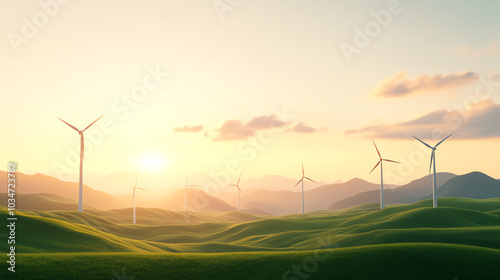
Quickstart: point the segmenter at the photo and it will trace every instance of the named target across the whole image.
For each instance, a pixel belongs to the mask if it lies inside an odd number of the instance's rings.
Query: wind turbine
[[[148,190],[138,187],[137,186],[137,173],[136,171],[136,175],[135,186],[131,188],[133,188],[133,224],[136,224],[136,210],[135,197],[135,193],[136,189],[147,191]]]
[[[187,205],[186,202],[186,192],[188,187],[194,187],[197,185],[189,185],[188,180],[186,174],[184,174],[185,176],[186,183],[184,193],[184,212],[186,212]]]
[[[317,182],[307,177],[305,177],[304,171],[304,167],[302,162],[302,176],[301,178],[294,187],[295,187],[300,183],[302,183],[302,192],[301,201],[302,199],[301,206],[301,213],[304,214],[304,179],[306,179],[315,183],[317,183]]]
[[[413,137],[432,150],[430,165],[429,172],[429,174],[431,170],[433,167],[433,207],[437,207],[437,197],[436,190],[437,186],[436,179],[436,166],[435,161],[436,163],[435,154],[436,148],[443,142],[451,136],[454,134],[452,133],[437,144],[433,147],[432,147],[426,143],[414,136]]]
[[[229,186],[233,186],[237,187],[239,191],[238,194],[238,212],[240,212],[240,193],[242,193],[240,187],[239,189],[239,184],[241,177],[242,173],[240,173],[240,175],[236,184],[232,185],[227,185]]]
[[[82,189],[83,181],[83,169],[84,149],[84,138],[83,133],[91,126],[100,119],[103,115],[97,119],[89,125],[84,129],[80,130],[70,124],[66,122],[60,118],[57,118],[79,133],[81,141],[80,152],[80,161],[79,180],[79,197],[78,212],[83,212],[83,197],[82,199],[83,193]]]
[[[396,163],[401,163],[399,162],[387,159],[383,159],[374,141],[372,140],[373,143],[377,151],[379,157],[379,161],[378,162],[375,166],[370,172],[369,174],[371,174],[377,167],[380,163],[381,176],[380,193],[380,209],[384,209],[383,187],[383,161],[391,162]]]

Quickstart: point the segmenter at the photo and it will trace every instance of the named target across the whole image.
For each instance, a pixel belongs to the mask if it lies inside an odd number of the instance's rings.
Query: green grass
[[[18,253],[82,252],[174,252],[197,253],[258,251],[289,251],[312,250],[321,246],[332,247],[336,246],[345,247],[397,243],[430,242],[469,245],[500,249],[500,216],[497,211],[500,207],[500,199],[478,200],[455,198],[440,199],[440,208],[425,207],[426,201],[408,205],[394,205],[382,210],[374,210],[370,207],[358,207],[341,211],[318,211],[300,215],[291,215],[238,223],[219,222],[213,223],[145,225],[135,225],[120,223],[92,213],[80,213],[73,211],[63,211],[19,212],[17,225]],[[5,220],[7,213],[0,210],[0,219]],[[327,244],[319,245],[317,239],[329,240]],[[235,213],[216,214],[216,216],[230,216]],[[7,243],[0,243],[0,248],[4,249]]]
[[[16,268],[18,279],[49,279],[53,280],[62,279],[130,279],[122,277],[116,278],[113,271],[121,274],[123,270],[127,276],[132,276],[136,279],[255,279],[305,279],[294,273],[294,267],[298,267],[302,276],[308,279],[383,279],[432,280],[457,279],[461,280],[474,279],[500,279],[500,251],[496,250],[469,246],[426,243],[422,244],[400,244],[367,246],[351,248],[293,252],[226,253],[218,254],[140,254],[134,253],[72,254],[19,254]],[[0,271],[0,279],[11,279],[12,274],[4,269]]]
[[[79,213],[72,211],[34,211],[18,212],[16,227],[17,270],[22,279],[113,279],[112,269],[121,272],[122,268],[137,279],[306,279],[299,277],[282,278],[284,272],[317,255],[328,254],[329,258],[317,262],[318,266],[308,279],[424,279],[500,279],[500,199],[477,200],[464,198],[441,198],[437,209],[429,207],[429,200],[407,205],[390,205],[382,211],[371,204],[335,211],[316,211],[300,215],[289,215],[277,217],[260,217],[236,213],[199,214],[204,220],[213,221],[187,224],[180,220],[182,213],[154,213],[155,209],[145,209],[152,214],[148,224],[133,225],[127,222],[130,212],[122,210],[96,210]],[[0,219],[5,221],[8,216],[4,208],[0,207]],[[8,252],[7,241],[0,243],[0,252]],[[6,267],[0,274],[0,280],[6,275]],[[165,214],[172,215],[165,224]],[[243,222],[230,222],[239,219],[249,219]]]

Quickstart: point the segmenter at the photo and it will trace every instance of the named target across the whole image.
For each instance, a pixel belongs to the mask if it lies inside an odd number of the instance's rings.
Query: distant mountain
[[[241,203],[244,208],[257,208],[274,215],[280,215],[294,213],[300,213],[301,205],[301,195],[298,185],[294,191],[290,191],[252,190],[245,192],[241,195]],[[304,192],[305,211],[312,211],[325,209],[334,202],[359,193],[380,188],[377,184],[370,183],[360,179],[356,178],[347,182],[339,184],[331,184],[318,187]],[[235,203],[237,198],[236,194],[232,194],[230,203]]]
[[[297,183],[300,178],[295,179],[276,175],[268,175],[258,178],[250,178],[248,179],[242,178],[242,182],[240,184],[241,187],[248,190],[252,189],[253,190],[269,190],[274,191],[287,190],[291,190],[296,183]],[[309,190],[317,187],[318,186],[325,185],[326,183],[320,181],[316,184],[308,182],[304,183],[304,190]]]
[[[49,193],[54,194],[77,201],[78,201],[78,195],[79,183],[73,182],[63,181],[53,177],[41,174],[28,175],[17,171],[16,176],[17,185],[16,190],[16,194],[22,194]],[[96,190],[93,189],[84,184],[83,187],[83,203],[96,208],[105,209],[119,208],[127,206],[130,206],[130,200],[121,200],[114,196],[105,192]],[[7,173],[4,171],[0,171],[0,178],[6,178],[4,179],[0,179],[0,193],[5,193],[7,190],[6,181],[7,183]]]
[[[16,194],[24,196],[19,196],[18,205],[23,210],[77,210],[78,192],[79,185],[75,182],[63,181],[53,177],[41,174],[28,175],[17,171],[17,182]],[[84,209],[93,207],[104,210],[110,209],[127,208],[132,206],[132,195],[114,195],[101,191],[95,190],[83,184],[83,195]],[[187,194],[188,211],[220,212],[225,212],[236,211],[235,207],[230,205],[224,201],[209,194],[203,191],[194,189],[188,189]],[[177,190],[164,197],[148,198],[148,194],[137,192],[137,207],[154,207],[166,209],[174,211],[184,211],[184,190]],[[7,173],[0,170],[0,192],[0,199],[5,196],[7,179]],[[249,206],[248,209],[243,208],[241,212],[253,214],[268,214],[263,211]]]
[[[500,197],[500,182],[497,180],[481,172],[473,172],[468,174],[456,177],[450,180],[438,189],[438,197],[462,197],[478,199],[483,199]],[[433,196],[428,196],[425,198],[429,198]]]
[[[224,201],[211,195],[210,195],[203,191],[191,188],[188,188],[186,192],[186,202],[188,211],[209,212],[225,212],[234,211],[237,209]],[[173,192],[165,197],[151,203],[151,206],[176,211],[184,211],[184,190],[178,190]]]
[[[422,199],[422,197],[432,194],[432,181],[433,175],[428,175],[422,178],[412,181],[405,185],[392,189],[386,189],[384,184],[384,204],[398,203],[407,204],[413,203]],[[346,198],[334,203],[327,207],[327,209],[332,210],[343,209],[362,204],[373,203],[380,203],[380,185],[377,184],[376,190],[361,192],[355,195]],[[450,173],[437,173],[438,189],[449,180],[457,176],[451,173]]]

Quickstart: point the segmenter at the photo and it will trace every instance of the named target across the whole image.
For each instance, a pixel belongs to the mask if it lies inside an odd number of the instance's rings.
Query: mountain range
[[[67,210],[76,209],[76,202],[78,198],[78,183],[65,181],[49,176],[41,174],[29,175],[17,172],[17,189],[16,194],[24,196],[18,196],[17,205],[24,210]],[[380,192],[378,185],[356,178],[343,183],[322,185],[304,192],[305,212],[319,210],[336,210],[368,203],[379,203]],[[301,196],[298,186],[294,192],[292,186],[292,190],[260,190],[250,189],[241,194],[241,204],[242,212],[261,215],[269,214],[274,215],[295,214],[300,212]],[[448,197],[487,198],[500,197],[500,181],[479,172],[474,172],[459,176],[449,173],[438,173],[438,197]],[[187,191],[187,209],[191,212],[227,212],[236,211],[237,201],[237,191],[227,191],[210,194],[205,191],[189,187]],[[394,186],[388,185],[384,190],[386,204],[408,204],[432,197],[432,176],[428,175],[402,186]],[[113,209],[130,208],[132,203],[131,194],[123,195],[113,195],[84,185],[83,191],[85,209],[97,209],[106,210]],[[172,192],[165,196],[154,197],[155,193],[141,192],[136,193],[137,206],[162,209],[173,211],[182,211],[184,206],[184,189],[179,189]],[[7,172],[0,171],[0,192],[1,206],[5,201]]]

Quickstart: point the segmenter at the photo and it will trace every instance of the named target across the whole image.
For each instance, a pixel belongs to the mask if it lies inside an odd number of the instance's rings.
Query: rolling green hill
[[[459,198],[439,198],[440,208],[427,207],[431,201],[423,201],[409,205],[392,205],[383,210],[373,210],[372,204],[339,211],[317,211],[304,214],[267,218],[232,212],[215,215],[214,220],[220,219],[226,222],[208,222],[185,224],[180,217],[179,223],[165,223],[158,219],[156,224],[144,225],[134,225],[123,223],[123,219],[129,219],[129,213],[118,211],[102,211],[79,213],[72,211],[57,211],[23,212],[19,213],[18,236],[21,241],[18,249],[23,253],[46,252],[199,252],[284,251],[310,250],[321,247],[348,247],[380,244],[426,242],[472,245],[500,249],[500,217],[498,213],[500,206],[500,199],[479,200]],[[232,219],[247,219],[252,220],[245,222],[227,222]],[[2,210],[0,218],[5,220],[7,214]],[[153,212],[157,209],[141,209]]]

